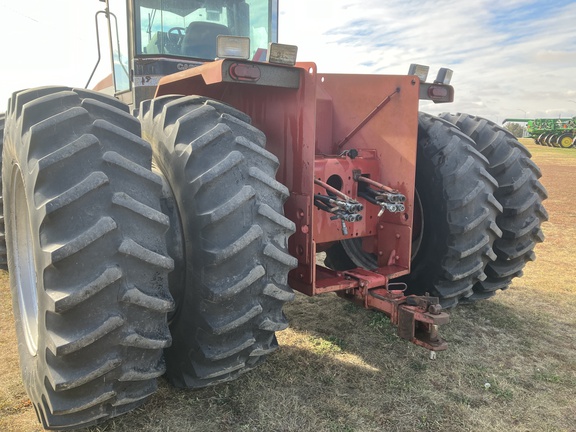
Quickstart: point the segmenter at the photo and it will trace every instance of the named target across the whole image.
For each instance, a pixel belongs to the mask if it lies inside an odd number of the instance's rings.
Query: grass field
[[[301,295],[285,309],[292,327],[278,335],[281,347],[263,366],[234,382],[198,391],[175,390],[161,379],[159,392],[142,408],[87,431],[381,431],[576,431],[576,423],[576,268],[571,261],[576,255],[576,150],[542,147],[524,140],[543,172],[542,181],[551,196],[545,203],[551,219],[544,226],[546,241],[535,249],[539,259],[526,267],[524,277],[516,280],[510,288],[490,300],[451,311],[451,323],[441,330],[451,346],[434,361],[429,359],[428,352],[399,339],[383,315],[361,309],[332,295],[309,298]],[[41,431],[20,380],[15,335],[7,277],[3,272],[0,279],[0,432]]]

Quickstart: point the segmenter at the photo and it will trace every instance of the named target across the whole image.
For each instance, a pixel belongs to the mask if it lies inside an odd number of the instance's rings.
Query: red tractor
[[[176,387],[198,388],[231,380],[261,364],[277,347],[275,333],[289,326],[281,306],[294,297],[293,289],[311,296],[329,292],[388,314],[402,337],[434,351],[447,348],[436,330],[449,319],[443,308],[484,299],[507,287],[534,256],[533,247],[543,239],[540,224],[548,217],[541,203],[547,196],[528,151],[508,132],[488,120],[463,114],[434,116],[418,112],[419,101],[452,102],[451,71],[442,68],[433,83],[426,82],[427,67],[415,64],[405,76],[321,74],[313,63],[295,63],[297,47],[277,44],[278,0],[107,0],[104,12],[111,42],[113,74],[91,90],[47,86],[13,93],[5,117],[2,177],[7,257],[24,385],[45,428],[64,429],[90,425],[134,409],[156,390],[156,378],[164,373]]]

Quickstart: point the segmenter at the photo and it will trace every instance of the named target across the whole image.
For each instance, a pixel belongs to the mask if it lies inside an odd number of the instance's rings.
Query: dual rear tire
[[[287,284],[287,274],[296,262],[287,252],[287,240],[295,226],[281,214],[288,190],[274,179],[279,160],[265,150],[265,135],[249,125],[250,118],[227,106],[201,98],[169,96],[142,104],[140,121],[129,114],[128,107],[115,99],[90,91],[60,87],[47,87],[15,93],[9,103],[4,133],[3,170],[8,261],[23,383],[44,428],[61,430],[88,426],[129,411],[143,403],[157,388],[156,378],[165,373],[176,386],[196,388],[230,380],[260,364],[277,346],[274,332],[288,327],[281,306],[295,296]]]
[[[414,227],[411,273],[404,279],[411,294],[430,294],[439,297],[443,306],[448,307],[490,297],[499,289],[507,289],[513,278],[521,276],[524,265],[535,258],[533,248],[544,239],[540,225],[548,218],[542,203],[547,196],[545,190],[538,180],[542,173],[530,159],[530,153],[508,132],[488,120],[464,114],[442,114],[440,118],[420,113],[416,180],[415,219],[419,221]],[[348,240],[335,245],[327,251],[327,265],[339,270],[358,266],[370,268],[376,267],[376,258],[361,249],[361,243],[354,240]]]
[[[89,425],[131,410],[145,401],[157,388],[156,378],[165,372],[162,351],[172,343],[166,319],[174,304],[167,288],[168,274],[174,263],[167,253],[164,235],[170,221],[160,210],[161,179],[150,171],[152,154],[149,144],[140,138],[140,124],[128,112],[127,107],[111,98],[83,90],[60,87],[49,87],[19,92],[12,96],[6,116],[3,156],[3,178],[8,264],[23,382],[43,426],[52,429],[65,429]]]
[[[171,284],[171,291],[179,307],[170,318],[170,328],[175,343],[166,350],[167,376],[178,387],[197,388],[231,380],[261,363],[277,346],[275,332],[286,328],[288,323],[282,311],[282,304],[293,299],[294,294],[287,284],[287,272],[296,265],[296,259],[288,254],[288,238],[295,230],[294,223],[283,216],[283,204],[289,194],[288,189],[274,179],[279,160],[265,149],[266,136],[249,124],[250,118],[227,105],[200,97],[167,96],[142,103],[140,114],[144,138],[152,145],[155,165],[166,180],[175,211],[171,212],[171,225],[179,227],[180,237],[172,244],[181,245],[172,255],[182,257],[176,260],[175,278],[179,281]]]
[[[492,122],[482,118],[465,114],[442,114],[441,117],[453,124],[473,140],[475,148],[488,159],[488,171],[499,184],[494,195],[504,210],[497,217],[496,222],[503,236],[495,240],[493,247],[497,257],[484,268],[487,278],[475,284],[473,299],[480,299],[492,296],[495,291],[507,288],[515,277],[521,277],[526,263],[535,259],[534,247],[545,239],[540,225],[549,218],[542,203],[547,197],[547,192],[539,181],[541,173],[538,167],[531,160],[531,154],[511,133]]]

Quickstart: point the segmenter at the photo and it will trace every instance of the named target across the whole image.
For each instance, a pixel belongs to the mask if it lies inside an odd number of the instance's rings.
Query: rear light
[[[229,73],[231,78],[236,81],[250,81],[254,82],[259,80],[261,76],[261,72],[258,66],[253,64],[237,63],[232,63],[229,68]]]
[[[440,84],[429,84],[427,91],[427,99],[431,100],[436,103],[451,102],[453,101],[453,90],[451,86],[444,85]]]
[[[449,85],[453,74],[453,70],[446,68],[440,68],[434,83],[425,83],[429,71],[429,67],[424,65],[412,64],[410,66],[408,75],[414,75],[418,77],[420,82],[419,95],[419,100],[431,100],[435,103],[439,103],[454,102],[454,88]],[[416,84],[414,80],[412,84]]]
[[[431,99],[435,99],[439,98],[441,99],[447,97],[449,94],[448,89],[444,87],[435,86],[431,86],[428,90],[428,94]]]
[[[230,36],[219,35],[217,38],[217,58],[225,58],[248,59],[250,55],[250,40],[248,37]]]

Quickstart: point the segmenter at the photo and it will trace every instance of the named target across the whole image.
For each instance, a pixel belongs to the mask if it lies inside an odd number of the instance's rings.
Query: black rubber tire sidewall
[[[287,253],[287,240],[294,230],[294,224],[283,216],[283,203],[289,191],[273,178],[279,163],[276,157],[264,149],[266,136],[249,124],[250,120],[247,116],[220,102],[200,97],[167,96],[143,102],[140,111],[144,136],[152,145],[155,163],[166,178],[172,192],[177,210],[171,219],[181,227],[183,263],[176,260],[176,278],[184,286],[170,286],[178,306],[170,325],[174,343],[166,352],[168,378],[177,387],[198,388],[234,379],[263,361],[278,346],[273,332],[286,328],[287,321],[282,312],[282,305],[293,298],[293,293],[287,284],[287,272],[296,265],[296,260]]]
[[[169,220],[160,211],[161,181],[151,173],[151,151],[149,145],[139,138],[139,122],[128,114],[128,107],[113,98],[85,90],[62,87],[44,87],[15,93],[11,100],[7,117],[3,159],[3,183],[6,200],[8,259],[21,367],[24,384],[43,427],[53,429],[71,429],[94,424],[131,410],[143,403],[157,389],[156,378],[164,372],[162,349],[171,343],[165,316],[174,305],[167,289],[167,274],[172,265],[163,239]],[[30,353],[25,340],[18,298],[20,286],[16,280],[16,251],[12,246],[18,237],[12,222],[14,217],[12,192],[13,178],[22,182],[30,221],[31,244],[33,259],[30,266],[37,276],[36,289],[38,313],[38,348],[35,356]]]
[[[498,188],[495,192],[495,196],[502,206],[503,210],[496,221],[503,234],[502,238],[497,239],[493,245],[497,258],[488,264],[485,270],[487,278],[475,285],[473,299],[481,299],[491,296],[495,291],[507,288],[514,278],[522,276],[526,263],[535,259],[534,247],[545,239],[540,225],[549,218],[542,204],[547,197],[547,192],[539,180],[541,173],[539,169],[531,160],[531,154],[511,133],[493,122],[484,118],[461,113],[455,114],[441,114],[441,117],[455,125],[473,140],[475,148],[488,159],[488,169],[498,183]]]

